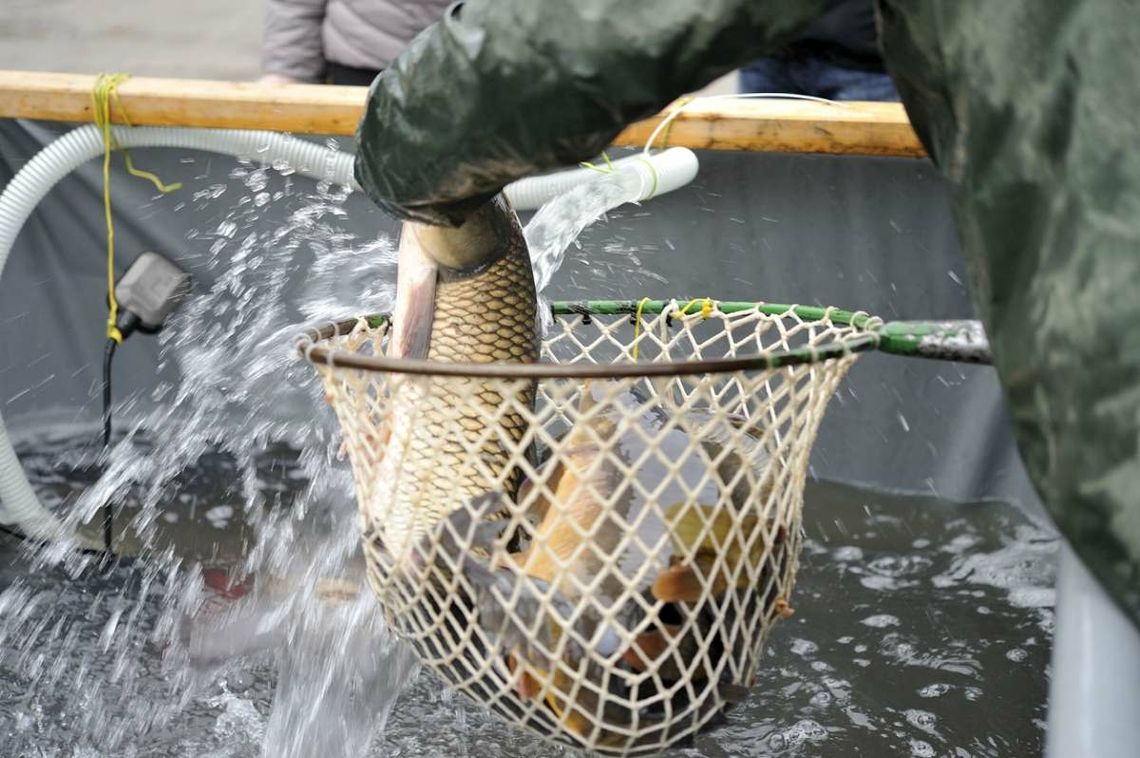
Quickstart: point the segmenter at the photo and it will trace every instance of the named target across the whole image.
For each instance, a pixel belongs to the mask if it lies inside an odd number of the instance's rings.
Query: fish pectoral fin
[[[426,255],[413,227],[405,224],[399,244],[396,302],[393,311],[387,353],[391,357],[422,360],[428,358],[435,307],[435,296],[438,268],[434,261]]]

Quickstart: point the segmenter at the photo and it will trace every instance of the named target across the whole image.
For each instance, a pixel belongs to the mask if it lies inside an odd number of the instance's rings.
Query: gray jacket
[[[266,0],[262,46],[262,72],[284,75],[304,81],[317,82],[324,77],[326,61],[352,67],[377,70],[386,67],[415,35],[439,18],[453,0]]]

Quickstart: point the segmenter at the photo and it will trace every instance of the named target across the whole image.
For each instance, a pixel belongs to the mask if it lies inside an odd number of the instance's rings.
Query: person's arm
[[[741,64],[781,45],[826,8],[826,0],[658,0],[654,3],[625,0],[473,0],[456,6],[421,36],[374,82],[358,134],[356,178],[374,201],[397,216],[452,226],[509,182],[534,172],[591,158],[607,146],[626,124],[655,113],[679,95],[694,91]]]
[[[324,59],[321,28],[328,0],[265,0],[262,46],[262,81],[273,82],[319,82],[324,73],[326,63]]]

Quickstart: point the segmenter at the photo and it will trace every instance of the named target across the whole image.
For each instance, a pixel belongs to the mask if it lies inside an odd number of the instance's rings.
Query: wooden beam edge
[[[900,103],[845,103],[827,104],[794,100],[721,100],[695,101],[677,116],[668,132],[668,145],[698,149],[876,155],[915,157],[925,155]],[[368,88],[295,84],[288,85],[137,77],[125,81],[118,89],[121,104],[132,125],[256,129],[313,134],[354,135],[366,98]],[[92,122],[91,92],[96,76],[0,70],[0,117],[77,122]],[[616,146],[641,146],[670,110],[631,125],[614,140]],[[112,122],[125,123],[124,114],[113,108]]]

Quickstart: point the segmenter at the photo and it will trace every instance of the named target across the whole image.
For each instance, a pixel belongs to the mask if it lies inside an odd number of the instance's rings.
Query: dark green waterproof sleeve
[[[1135,0],[880,0],[881,28],[887,63],[914,123],[951,184],[959,233],[968,265],[971,293],[987,328],[1023,460],[1043,500],[1065,537],[1114,598],[1140,625],[1140,330],[1140,69],[1140,12]]]
[[[474,0],[453,6],[441,21],[416,38],[402,56],[373,83],[358,135],[356,178],[374,201],[397,216],[456,226],[473,208],[511,181],[533,173],[594,157],[609,144],[625,124],[657,112],[677,96],[696,89],[783,42],[818,15],[827,0]]]

